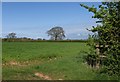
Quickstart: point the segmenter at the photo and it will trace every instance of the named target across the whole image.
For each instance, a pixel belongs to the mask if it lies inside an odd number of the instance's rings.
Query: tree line
[[[56,26],[58,27],[53,27],[53,28],[47,31],[48,36],[52,37],[49,39],[51,40],[63,40],[63,39],[65,36],[64,31],[62,27]],[[6,38],[3,38],[3,41],[35,41],[38,40],[36,41],[43,40],[47,40],[45,39],[40,38],[36,39],[28,38],[27,37],[17,38],[16,33],[12,32],[13,33],[8,33],[10,34],[6,35]]]
[[[87,42],[87,40],[75,40],[67,39],[63,39],[67,36],[65,36],[65,32],[63,28],[59,26],[57,26],[52,28],[46,32],[48,35],[49,37],[50,35],[50,39],[48,40],[40,38],[35,39],[24,37],[18,38],[16,33],[13,32],[8,34],[7,36],[6,34],[6,38],[3,38],[2,41],[8,41],[9,42],[14,41],[12,42],[17,41],[23,42],[21,41],[26,42],[24,41],[38,42]]]

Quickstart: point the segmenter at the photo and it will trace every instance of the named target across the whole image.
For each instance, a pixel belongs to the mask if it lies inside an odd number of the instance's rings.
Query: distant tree
[[[47,39],[43,39],[41,40],[45,40]]]
[[[16,38],[16,33],[10,33],[5,37],[13,39]]]
[[[23,37],[23,39],[27,39],[27,37]]]
[[[51,36],[51,39],[54,40],[63,40],[63,39],[65,36],[64,32],[65,33],[63,29],[64,28],[57,26],[59,27],[54,27],[51,29],[47,31],[48,36]]]
[[[38,38],[37,40],[42,40],[42,38]]]

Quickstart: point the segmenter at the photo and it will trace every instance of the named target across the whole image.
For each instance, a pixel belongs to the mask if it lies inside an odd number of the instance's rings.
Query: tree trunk
[[[57,35],[55,35],[55,40],[57,40]]]

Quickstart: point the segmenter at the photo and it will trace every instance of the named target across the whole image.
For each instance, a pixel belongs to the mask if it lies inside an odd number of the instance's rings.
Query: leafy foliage
[[[87,9],[88,9],[89,12],[93,12],[94,14],[95,15],[91,18],[96,18],[100,20],[95,22],[98,23],[99,23],[96,27],[92,26],[94,27],[89,31],[95,32],[93,33],[98,33],[97,34],[96,36],[95,34],[92,36],[92,44],[89,45],[94,46],[97,44],[106,46],[107,44],[108,46],[108,48],[104,47],[101,49],[100,50],[101,53],[99,54],[103,54],[106,55],[107,59],[102,62],[104,62],[103,67],[105,69],[101,69],[103,70],[110,75],[117,74],[119,77],[120,75],[120,49],[119,51],[120,47],[120,37],[119,39],[120,33],[120,13],[119,15],[120,9],[120,1],[118,2],[102,2],[102,4],[98,6],[100,7],[98,9],[93,6],[91,7],[89,7],[85,5],[81,4],[81,6]],[[97,36],[97,39],[96,37]]]

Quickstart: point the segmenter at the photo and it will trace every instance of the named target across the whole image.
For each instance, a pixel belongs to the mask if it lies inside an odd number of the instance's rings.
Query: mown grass
[[[35,75],[36,72],[42,73],[49,76],[54,80],[62,79],[65,80],[99,80],[99,79],[103,80],[116,79],[114,78],[109,77],[106,75],[98,75],[96,71],[96,70],[91,69],[90,67],[83,62],[83,56],[86,54],[83,52],[89,52],[89,46],[86,45],[86,43],[72,42],[3,42],[2,47],[2,54],[3,68],[3,72],[2,72],[4,81],[5,80],[37,80],[44,79],[36,76]]]

